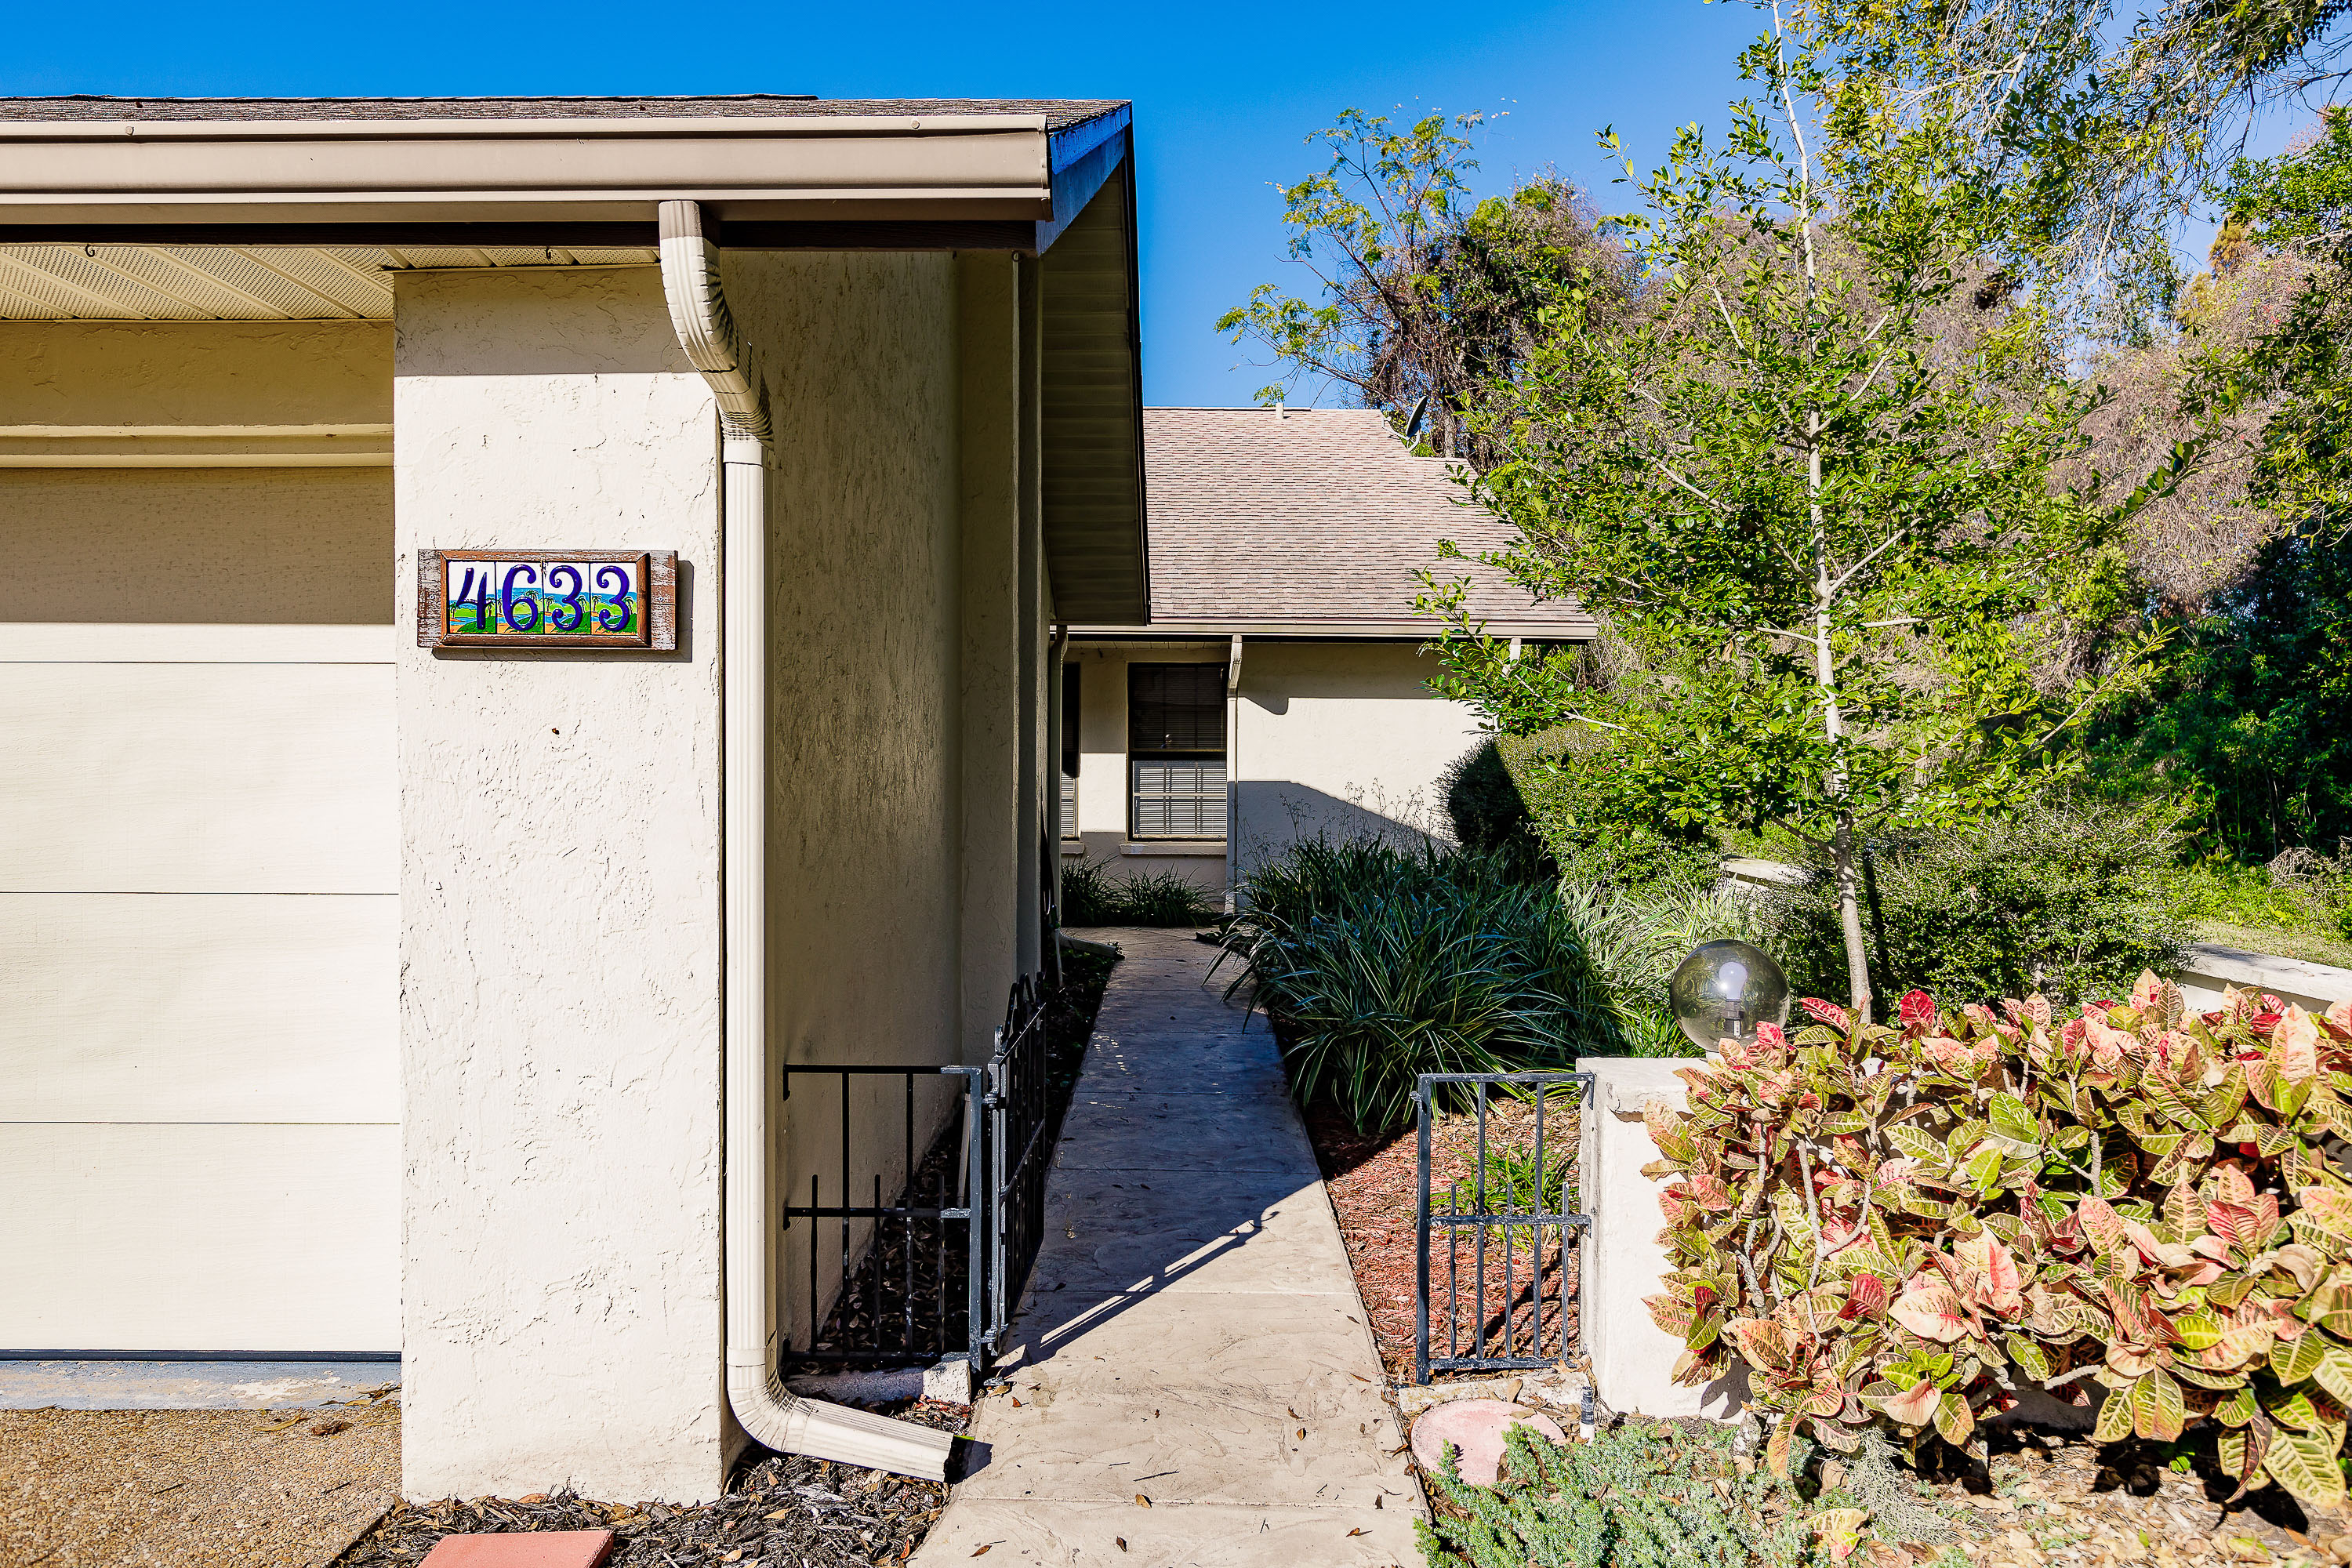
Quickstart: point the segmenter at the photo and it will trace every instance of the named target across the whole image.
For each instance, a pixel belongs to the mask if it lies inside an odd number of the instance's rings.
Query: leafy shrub
[[[2190,830],[2200,846],[2259,865],[2290,846],[2323,848],[2352,835],[2352,729],[2342,719],[2352,701],[2352,532],[2336,528],[2317,535],[2285,535],[2266,545],[2242,585],[2224,595],[2173,650],[2163,679],[2121,738],[2106,746],[2103,764],[2137,788],[2185,793],[2192,809]]]
[[[1416,1077],[1423,1072],[1533,1070],[1562,1067],[1577,1056],[1690,1054],[1664,1004],[1665,978],[1692,945],[1720,936],[1760,936],[1755,905],[1704,884],[1676,884],[1640,897],[1612,889],[1520,881],[1509,855],[1401,847],[1379,839],[1306,839],[1252,875],[1226,947],[1244,963],[1283,1039],[1295,1087],[1304,1100],[1329,1094],[1361,1132],[1381,1131],[1409,1116]]]
[[[1223,915],[1217,901],[1202,888],[1172,870],[1114,875],[1107,865],[1089,859],[1066,860],[1062,872],[1060,909],[1063,924],[1073,927],[1116,925],[1182,928],[1211,923]]]
[[[1218,920],[1223,912],[1220,902],[1200,886],[1174,871],[1140,872],[1114,879],[1113,910],[1117,923],[1142,926],[1181,927],[1204,925]]]
[[[1507,1433],[1503,1470],[1492,1490],[1462,1482],[1450,1456],[1434,1479],[1439,1496],[1453,1508],[1415,1530],[1432,1568],[1823,1568],[1838,1545],[1850,1546],[1864,1510],[1835,1506],[1845,1500],[1831,1493],[1811,1515],[1788,1479],[1759,1468],[1741,1475],[1727,1430],[1696,1431],[1671,1425],[1627,1421],[1583,1444],[1557,1446],[1523,1423]]]
[[[1718,851],[1713,839],[1700,828],[1676,826],[1662,818],[1654,803],[1636,791],[1637,774],[1614,760],[1606,734],[1582,727],[1498,741],[1496,755],[1516,784],[1535,831],[1566,881],[1635,890],[1713,875]]]
[[[1498,857],[1507,867],[1531,879],[1554,877],[1558,870],[1531,816],[1518,783],[1504,758],[1497,740],[1488,738],[1451,763],[1441,777],[1442,798],[1457,846],[1475,854]]]
[[[1062,923],[1066,926],[1086,927],[1114,923],[1110,912],[1113,901],[1112,879],[1108,867],[1089,858],[1064,859],[1061,873],[1059,908]]]
[[[1940,994],[2019,997],[2036,991],[2073,998],[2121,993],[2142,969],[2170,969],[2194,933],[2193,922],[2169,885],[2179,843],[2168,816],[2153,806],[2085,800],[2030,802],[2012,817],[1969,833],[1947,832],[1875,844],[1863,913],[1877,991],[1888,996],[1916,988]],[[1777,897],[1777,952],[1801,985],[1842,990],[1845,963],[1832,884],[1818,863],[1811,885]]]
[[[1779,1417],[1768,1451],[1784,1472],[1797,1435],[1850,1450],[1869,1422],[1961,1445],[2025,1383],[2100,1395],[2095,1437],[2175,1440],[2192,1414],[2218,1423],[2220,1460],[2242,1489],[2273,1479],[2310,1505],[2344,1501],[2340,1453],[2352,1392],[2352,1175],[2336,1157],[2352,1125],[2352,1003],[2317,1020],[2298,1008],[2232,990],[2215,1012],[2189,1016],[2178,989],[2144,973],[2125,1003],[2093,1002],[2062,1023],[2045,996],[1941,1014],[1925,993],[1904,996],[1895,1026],[1864,1024],[1823,1001],[1803,1004],[1814,1021],[1792,1040],[1769,1028],[1748,1047],[1726,1041],[1720,1065],[1687,1068],[1688,1111],[1650,1108],[1673,1267],[1652,1314],[1687,1346],[1676,1375],[1701,1384],[1744,1362],[1756,1405]]]

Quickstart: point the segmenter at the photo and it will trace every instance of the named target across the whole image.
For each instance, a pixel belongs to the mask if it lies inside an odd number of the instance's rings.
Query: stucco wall
[[[1238,878],[1301,837],[1374,834],[1412,838],[1447,831],[1438,780],[1447,765],[1473,746],[1476,736],[1476,718],[1465,705],[1434,697],[1427,689],[1435,660],[1405,644],[1265,642],[1245,646],[1234,733],[1228,737],[1234,772],[1233,863]]]
[[[709,391],[677,350],[653,269],[403,274],[396,288],[395,472],[403,608],[412,605],[418,549],[465,546],[675,548],[680,555],[681,648],[673,656],[424,650],[404,637],[398,654],[404,1094],[404,1490],[413,1497],[530,1492],[570,1484],[594,1497],[708,1497],[722,1476],[717,426]]]
[[[771,487],[772,742],[771,1037],[780,1062],[950,1063],[959,1059],[958,895],[960,646],[957,285],[950,256],[729,253],[724,273],[730,310],[756,348],[780,441]],[[843,1199],[838,1082],[802,1080],[778,1117],[781,1190],[807,1204],[813,1176],[822,1176],[827,1204],[872,1202],[871,1187]],[[894,1195],[905,1174],[901,1080],[858,1079],[851,1111],[852,1179]],[[787,1336],[803,1344],[811,1337],[810,1241],[815,1239],[817,1311],[830,1304],[841,1273],[837,1221],[788,1232],[782,1290]],[[947,1081],[928,1085],[913,1140],[919,1146],[947,1110]],[[864,1248],[864,1226],[853,1229],[853,1255]]]
[[[1005,917],[1018,903],[1021,858],[1020,586],[1024,387],[1022,262],[1006,254],[970,253],[957,258],[958,300],[961,635],[960,769],[961,1020],[962,1061],[972,1066],[986,1061],[1005,1013],[1007,978],[1019,968],[1019,928]]]
[[[1231,864],[1241,876],[1300,837],[1377,834],[1412,837],[1447,831],[1438,780],[1445,769],[1476,742],[1476,718],[1465,705],[1437,698],[1426,688],[1436,664],[1412,644],[1254,641],[1245,643],[1238,701],[1228,706],[1227,765],[1232,784]],[[1069,656],[1081,670],[1078,824],[1084,854],[1119,871],[1172,870],[1222,891],[1230,868],[1226,855],[1158,853],[1128,837],[1127,672],[1129,663],[1224,663],[1230,642],[1079,645]]]
[[[720,1097],[717,423],[707,391],[676,350],[653,270],[403,279],[397,410],[404,573],[422,545],[564,543],[677,548],[681,556],[682,646],[676,658],[402,652],[409,1366],[405,1488],[412,1496],[545,1489],[567,1482],[597,1496],[686,1499],[715,1495],[737,1434],[721,1400]],[[957,286],[950,257],[728,255],[728,299],[768,381],[778,442],[772,488],[771,1041],[773,1062],[949,1062],[958,1058],[961,638]],[[801,1079],[775,1118],[780,1192],[840,1202],[839,1105],[829,1087]],[[897,1080],[866,1079],[852,1108],[852,1180],[896,1190],[905,1158]],[[787,1335],[810,1333],[809,1224],[787,1233],[781,1282]],[[816,1311],[828,1306],[839,1269],[839,1232],[820,1223]]]

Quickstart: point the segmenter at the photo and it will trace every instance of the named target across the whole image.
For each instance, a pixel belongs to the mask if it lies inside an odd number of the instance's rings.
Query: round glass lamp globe
[[[1759,1024],[1785,1025],[1790,994],[1784,973],[1771,956],[1744,941],[1720,940],[1702,943],[1687,955],[1668,982],[1671,1013],[1686,1036],[1704,1051],[1713,1051],[1725,1037],[1745,1044],[1754,1039]]]

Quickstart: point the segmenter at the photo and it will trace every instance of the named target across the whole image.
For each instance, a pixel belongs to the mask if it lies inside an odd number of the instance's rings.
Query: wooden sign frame
[[[575,549],[455,549],[419,552],[417,625],[418,645],[425,647],[493,647],[511,649],[604,649],[626,652],[672,652],[677,647],[677,558],[676,552]],[[537,590],[546,585],[534,581],[530,603],[534,630],[450,631],[447,597],[452,563],[488,563],[551,567],[617,564],[635,567],[642,601],[634,631],[620,633],[553,630],[555,612],[543,603]],[[588,582],[578,582],[570,594],[553,595],[567,605],[591,587]],[[583,610],[575,618],[585,626],[593,611]],[[501,598],[503,610],[513,606]]]

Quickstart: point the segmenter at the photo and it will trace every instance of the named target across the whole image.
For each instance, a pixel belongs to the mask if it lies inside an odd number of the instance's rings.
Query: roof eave
[[[1156,617],[1147,624],[1075,624],[1066,629],[1073,641],[1172,639],[1212,642],[1234,637],[1298,640],[1433,641],[1443,637],[1446,627],[1435,622],[1354,620],[1163,619]],[[1540,642],[1575,642],[1591,640],[1598,630],[1591,621],[1535,623],[1491,619],[1483,624],[1486,636]]]
[[[1054,132],[1042,114],[454,120],[0,121],[0,230],[12,238],[52,237],[119,226],[377,225],[650,225],[661,199],[699,199],[727,224],[957,221],[1059,227],[1076,215],[1124,153],[1125,108]]]

